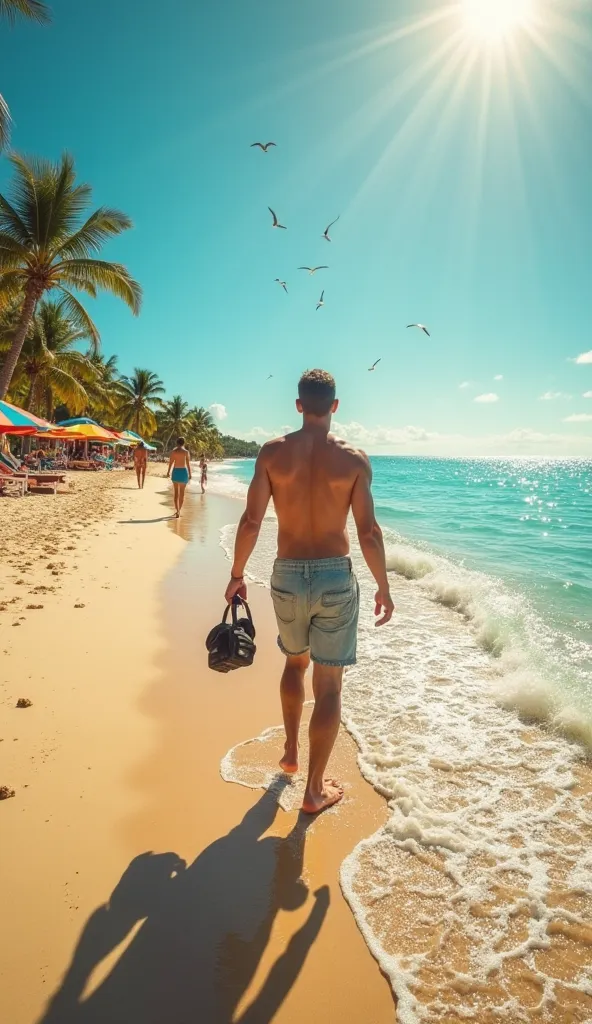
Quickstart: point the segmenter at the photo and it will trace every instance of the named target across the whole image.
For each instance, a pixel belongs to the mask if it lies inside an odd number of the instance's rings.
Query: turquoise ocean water
[[[483,640],[496,655],[510,644],[518,654],[522,642],[524,663],[540,672],[545,684],[556,690],[557,702],[568,703],[592,721],[592,462],[588,460],[474,459],[372,457],[377,518],[384,528],[394,572],[411,579],[428,578],[437,566],[441,578],[448,568],[456,581],[465,570],[467,590],[474,586],[473,613],[485,619]],[[252,476],[254,460],[236,460],[225,463],[214,477],[216,487],[243,496]],[[470,614],[471,595],[465,591],[456,602],[459,612]],[[454,608],[456,595],[442,593],[440,599]]]
[[[345,673],[342,720],[358,746],[358,764],[365,778],[388,802],[387,824],[357,845],[341,866],[341,885],[360,929],[398,997],[397,1019],[404,1024],[450,1020],[531,1022],[534,1003],[540,1024],[557,1024],[558,1020],[590,1021],[592,950],[586,937],[592,903],[592,805],[587,786],[578,787],[578,771],[592,753],[592,462],[579,460],[372,458],[377,516],[383,528],[396,611],[391,626],[374,629],[373,584],[352,532],[352,553],[361,589],[358,664]],[[223,777],[254,787],[273,784],[275,751],[281,745],[281,729],[268,729],[258,738],[259,762],[243,766],[241,744],[223,759]],[[247,574],[267,586],[277,543],[273,512],[264,522]],[[254,463],[236,460],[212,469],[212,489],[244,498]],[[295,778],[285,795],[297,807],[303,780]],[[222,530],[222,545],[230,556],[236,524]],[[572,996],[583,1001],[578,1015],[560,1015]],[[464,949],[462,967],[450,969],[449,949]],[[516,980],[518,971],[534,986],[527,1001]]]

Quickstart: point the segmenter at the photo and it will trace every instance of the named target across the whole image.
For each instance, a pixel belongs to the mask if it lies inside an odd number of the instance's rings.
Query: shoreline
[[[281,720],[277,687],[281,663],[268,593],[252,585],[250,597],[258,633],[254,667],[222,678],[207,670],[204,636],[221,614],[228,565],[219,543],[218,528],[238,519],[236,500],[189,492],[185,517],[165,524],[160,506],[171,498],[160,479],[148,476],[145,492],[138,492],[127,473],[106,519],[77,541],[76,561],[59,570],[59,590],[42,610],[25,612],[24,628],[13,630],[3,617],[5,656],[0,708],[0,780],[16,790],[15,798],[1,803],[0,877],[12,879],[5,903],[6,928],[0,941],[0,1017],[16,1024],[90,1022],[94,1006],[107,1006],[98,1019],[117,1022],[123,1004],[127,1020],[157,1021],[147,976],[160,977],[161,989],[175,969],[162,948],[153,961],[151,948],[141,950],[142,937],[161,930],[154,914],[143,915],[92,967],[78,991],[62,990],[52,1012],[43,1010],[59,989],[85,924],[97,914],[137,856],[174,850],[187,864],[182,880],[196,878],[215,849],[228,850],[254,814],[265,816],[257,843],[239,843],[223,874],[211,874],[204,930],[194,941],[227,946],[230,933],[241,932],[247,944],[228,952],[227,984],[235,988],[242,973],[238,1014],[250,1005],[276,1007],[274,1021],[287,1024],[306,1019],[352,1019],[351,1013],[376,1024],[394,1020],[393,997],[362,937],[339,888],[339,866],[358,840],[374,831],[386,818],[385,804],[360,776],[353,742],[342,729],[334,763],[347,777],[346,799],[338,817],[328,813],[307,829],[302,889],[284,854],[297,841],[298,814],[277,810],[272,821],[265,794],[222,781],[219,764],[228,750]],[[170,922],[178,943],[205,913],[201,902],[187,920]],[[326,974],[338,947],[342,976],[328,986]],[[230,891],[236,896],[230,918],[214,908],[223,905]],[[139,955],[143,963],[142,984],[128,965]],[[29,696],[34,705],[24,711],[13,708],[19,696]],[[241,861],[250,864],[248,889],[242,884]],[[264,949],[258,946],[262,926],[269,931]],[[30,567],[31,584],[39,577],[38,561]],[[180,984],[188,1007],[194,992]]]

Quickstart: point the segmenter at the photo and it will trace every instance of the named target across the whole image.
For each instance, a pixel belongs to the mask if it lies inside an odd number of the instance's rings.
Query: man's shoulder
[[[370,464],[367,454],[360,448],[348,441],[336,435],[331,435],[331,438],[336,448],[347,460],[361,468],[365,467],[369,468]]]
[[[259,458],[264,460],[272,456],[284,446],[289,435],[282,435],[282,436],[270,439],[262,445],[259,454]]]

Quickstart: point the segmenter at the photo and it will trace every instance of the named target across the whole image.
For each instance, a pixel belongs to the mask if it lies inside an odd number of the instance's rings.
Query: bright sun
[[[532,18],[534,11],[535,0],[462,0],[463,14],[468,28],[472,35],[480,37],[486,41],[497,41],[518,29],[527,25]]]

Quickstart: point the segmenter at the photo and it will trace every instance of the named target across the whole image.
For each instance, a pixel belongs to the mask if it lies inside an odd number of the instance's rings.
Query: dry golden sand
[[[189,495],[185,520],[166,523],[171,498],[163,481],[151,477],[140,494],[131,473],[74,477],[73,493],[0,501],[1,598],[8,609],[0,613],[0,782],[15,790],[14,798],[0,802],[0,878],[2,882],[2,925],[0,929],[0,1020],[13,1024],[95,1022],[151,1024],[209,1023],[207,991],[214,983],[227,994],[226,1022],[360,1021],[381,1024],[394,1020],[393,997],[365,945],[338,888],[339,865],[357,841],[384,821],[384,804],[359,777],[351,740],[340,737],[335,764],[347,783],[347,800],[338,814],[326,815],[307,830],[261,793],[221,781],[219,762],[230,747],[278,721],[277,681],[281,665],[268,597],[262,589],[251,594],[260,645],[254,668],[223,678],[207,671],[203,639],[220,613],[228,565],[218,544],[218,527],[237,518],[238,504],[211,496]],[[208,952],[216,946],[219,954],[209,970]],[[16,709],[20,697],[33,701],[31,707]]]

